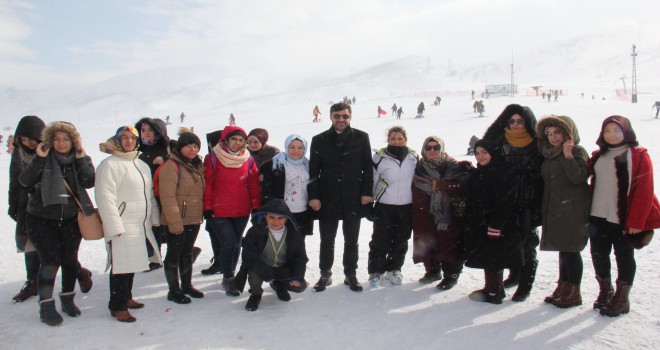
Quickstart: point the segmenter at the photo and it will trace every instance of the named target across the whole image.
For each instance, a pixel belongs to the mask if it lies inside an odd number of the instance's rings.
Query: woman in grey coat
[[[544,184],[544,190],[542,202],[542,234],[540,249],[546,251],[559,251],[559,278],[557,288],[545,301],[561,308],[565,308],[581,305],[580,285],[583,272],[583,263],[580,253],[585,247],[589,236],[588,225],[590,202],[590,194],[587,182],[588,172],[588,154],[584,148],[578,145],[580,140],[576,126],[571,118],[564,116],[549,116],[538,122],[539,148],[544,158],[541,168]]]

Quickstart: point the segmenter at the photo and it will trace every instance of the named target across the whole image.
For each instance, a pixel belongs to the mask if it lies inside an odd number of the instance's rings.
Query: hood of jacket
[[[13,143],[15,147],[20,147],[21,143],[21,137],[26,137],[31,138],[40,142],[42,141],[42,134],[46,126],[43,120],[36,116],[24,116],[19,122],[14,133]]]
[[[560,129],[567,140],[572,140],[576,146],[580,143],[580,137],[575,123],[569,116],[549,116],[541,119],[537,125],[537,133],[540,147],[546,146],[550,144],[545,130],[549,127],[555,127]]]
[[[509,128],[508,121],[514,114],[520,115],[525,121],[525,128],[532,138],[536,137],[536,125],[537,121],[534,114],[530,108],[526,106],[522,106],[518,104],[509,104],[502,112],[492,124],[488,128],[482,138],[487,138],[492,140],[499,144],[503,144],[505,137],[505,129]]]
[[[292,213],[283,199],[273,198],[260,207],[254,214],[252,218],[252,223],[256,225],[257,224],[265,220],[265,214],[271,214],[287,217],[287,226],[290,222],[297,231],[298,229],[298,225],[294,218]]]

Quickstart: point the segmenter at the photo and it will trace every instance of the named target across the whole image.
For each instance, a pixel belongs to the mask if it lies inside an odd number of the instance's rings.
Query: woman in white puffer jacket
[[[373,173],[374,183],[373,191],[375,203],[372,217],[373,223],[373,232],[369,247],[368,269],[370,286],[375,287],[379,285],[382,278],[389,280],[393,285],[400,285],[404,281],[401,272],[412,231],[412,182],[418,158],[415,152],[407,147],[407,133],[401,126],[393,126],[388,131],[388,146],[382,149],[373,156],[374,169]]]
[[[108,306],[112,316],[123,322],[132,322],[136,320],[127,310],[141,308],[145,305],[134,301],[132,297],[133,273],[148,270],[150,262],[161,263],[161,258],[157,248],[157,243],[152,231],[152,226],[159,226],[159,212],[154,194],[150,170],[147,164],[138,158],[139,154],[137,147],[138,131],[129,125],[118,128],[116,135],[101,144],[101,151],[113,154],[101,162],[98,167],[95,185],[95,197],[103,223],[106,245],[108,253],[108,268],[111,267],[110,284],[110,300]],[[145,240],[154,247],[154,255],[149,258]]]

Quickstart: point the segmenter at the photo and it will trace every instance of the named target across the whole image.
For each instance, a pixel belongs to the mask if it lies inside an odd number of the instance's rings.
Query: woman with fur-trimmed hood
[[[583,271],[583,264],[580,252],[585,248],[588,238],[588,220],[591,196],[587,185],[588,171],[588,154],[584,148],[579,145],[580,140],[577,128],[573,120],[565,116],[550,116],[540,120],[537,126],[539,138],[539,149],[545,159],[541,168],[544,184],[542,207],[542,236],[540,245],[541,251],[559,251],[559,277],[557,287],[551,295],[545,298],[545,302],[564,308],[582,305],[580,287]]]
[[[132,291],[134,274],[148,269],[149,263],[161,264],[161,257],[157,249],[157,243],[152,231],[152,226],[160,226],[158,208],[153,190],[151,173],[148,166],[139,158],[137,130],[131,126],[121,126],[107,142],[100,144],[101,152],[112,154],[99,164],[96,180],[95,193],[96,200],[103,224],[108,260],[107,268],[111,268],[110,283],[110,299],[108,305],[111,315],[121,322],[132,322],[137,321],[127,310],[141,308],[145,305],[133,300]],[[156,251],[149,257],[145,240]]]
[[[640,147],[629,119],[614,114],[603,121],[600,134],[596,142],[600,149],[593,152],[590,162],[591,186],[593,193],[593,198],[590,215],[590,243],[592,260],[600,288],[600,294],[592,307],[600,309],[600,313],[611,317],[630,312],[629,293],[635,277],[636,267],[633,246],[641,249],[640,243],[652,233],[654,228],[660,228],[660,206],[654,193],[653,174],[653,165],[646,149]],[[610,255],[613,248],[615,254],[618,276],[614,296],[611,281],[611,268]]]
[[[540,225],[540,214],[543,182],[540,171],[542,158],[538,149],[536,129],[536,119],[531,108],[517,104],[509,104],[486,131],[483,137],[494,141],[499,148],[509,169],[509,175],[515,181],[515,193],[514,197],[521,242],[524,257],[522,266],[510,266],[510,275],[504,282],[505,288],[516,286],[518,287],[511,300],[520,302],[526,300],[530,293],[538,264],[536,248],[539,244],[539,236],[536,228]]]
[[[74,303],[75,285],[79,267],[78,260],[78,251],[82,237],[78,228],[77,217],[79,209],[73,195],[82,203],[82,209],[88,216],[94,213],[93,205],[85,189],[94,187],[95,173],[91,158],[84,151],[79,133],[71,123],[59,121],[52,123],[44,130],[41,143],[35,149],[36,154],[19,177],[19,183],[31,193],[27,206],[27,235],[37,250],[41,264],[38,279],[40,314],[41,321],[49,325],[57,325],[63,322],[62,316],[56,310],[53,295],[55,279],[61,265],[62,271],[62,290],[59,295],[63,312],[72,317],[77,317],[82,313]]]

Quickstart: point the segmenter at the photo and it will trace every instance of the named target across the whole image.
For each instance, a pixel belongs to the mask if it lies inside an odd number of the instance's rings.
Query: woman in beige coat
[[[167,242],[167,251],[164,261],[164,270],[169,289],[167,299],[179,304],[187,304],[192,301],[186,294],[194,298],[202,298],[204,294],[192,286],[191,282],[193,261],[192,252],[203,218],[203,208],[204,170],[202,160],[198,155],[201,143],[199,138],[191,132],[184,132],[179,137],[176,148],[172,152],[168,161],[164,163],[158,174],[158,185],[162,207],[161,216],[161,225],[165,226]]]

